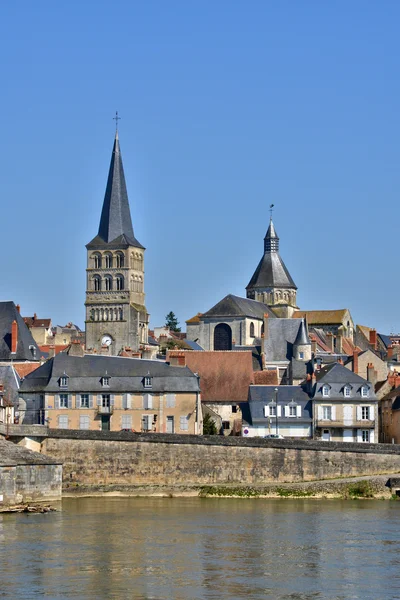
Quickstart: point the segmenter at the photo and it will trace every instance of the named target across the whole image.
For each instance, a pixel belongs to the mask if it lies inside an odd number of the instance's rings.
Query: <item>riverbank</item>
[[[185,497],[264,498],[313,498],[352,499],[356,498],[375,499],[397,499],[396,495],[390,486],[390,476],[386,475],[359,477],[296,483],[267,484],[260,486],[221,485],[191,486],[140,486],[115,484],[111,485],[95,485],[87,486],[74,484],[65,486],[63,490],[63,498],[106,496],[137,497]]]

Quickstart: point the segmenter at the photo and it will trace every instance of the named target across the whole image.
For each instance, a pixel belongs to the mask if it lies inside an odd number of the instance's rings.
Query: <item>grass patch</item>
[[[276,493],[281,497],[308,497],[313,496],[313,492],[300,489],[281,488],[277,488]]]
[[[350,485],[345,489],[343,493],[343,497],[348,498],[374,498],[374,491],[371,485],[368,481],[360,481]]]
[[[204,486],[200,488],[199,495],[200,497],[217,496],[222,497],[227,496],[244,497],[242,498],[258,497],[264,493],[260,490],[255,488],[247,487],[232,487],[232,488],[213,486]]]

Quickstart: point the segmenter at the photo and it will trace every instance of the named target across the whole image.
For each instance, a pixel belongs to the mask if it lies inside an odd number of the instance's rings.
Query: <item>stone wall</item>
[[[16,446],[11,443],[0,440],[0,509],[15,504],[31,502],[52,501],[61,499],[62,465],[56,460],[51,459],[41,454]]]
[[[136,434],[124,432],[69,432],[50,430],[50,436],[42,441],[42,452],[63,463],[64,482],[73,485],[93,486],[98,485],[179,486],[226,485],[262,485],[269,482],[296,482],[371,475],[388,474],[400,472],[400,447],[391,445],[320,442],[295,440],[268,440],[257,438],[225,438],[221,436],[187,436],[156,434]]]

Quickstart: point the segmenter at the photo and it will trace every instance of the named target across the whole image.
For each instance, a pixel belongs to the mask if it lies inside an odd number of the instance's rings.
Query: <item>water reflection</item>
[[[64,501],[61,512],[42,515],[0,515],[0,532],[1,598],[78,598],[83,599],[116,598],[153,599],[162,600],[260,598],[312,600],[400,598],[399,542],[400,536],[400,503],[369,501],[266,500],[134,498],[90,498]]]

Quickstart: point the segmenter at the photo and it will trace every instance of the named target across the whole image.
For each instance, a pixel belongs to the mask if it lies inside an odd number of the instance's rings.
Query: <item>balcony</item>
[[[317,419],[315,425],[316,427],[325,428],[342,428],[369,429],[375,427],[375,420],[355,420],[351,422],[347,421],[339,420]]]
[[[97,413],[101,415],[109,415],[113,414],[114,406],[104,406],[101,405],[97,406]]]

